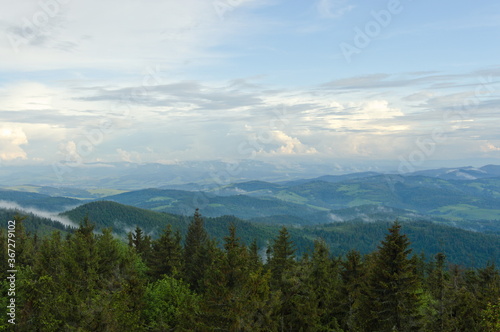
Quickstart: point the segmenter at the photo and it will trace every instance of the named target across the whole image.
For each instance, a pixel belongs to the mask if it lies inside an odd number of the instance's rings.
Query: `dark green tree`
[[[247,249],[236,235],[236,228],[232,223],[229,227],[229,235],[224,238],[224,251],[217,252],[215,258],[207,272],[204,284],[206,291],[203,296],[202,313],[202,325],[198,329],[209,331],[225,330],[230,331],[268,331],[273,325],[272,314],[276,311],[277,303],[271,295],[269,287],[269,274],[263,274],[263,268],[251,269],[251,263]]]
[[[268,266],[272,274],[272,285],[277,289],[281,289],[282,283],[282,277],[284,272],[291,269],[295,264],[295,254],[296,250],[286,227],[281,227],[279,234],[270,248],[268,248]]]
[[[182,269],[183,257],[180,232],[173,233],[171,225],[168,224],[159,239],[153,241],[151,256],[149,264],[151,268],[150,273],[155,280],[160,279],[162,275],[178,277]]]
[[[204,221],[198,209],[196,209],[193,219],[189,225],[185,241],[184,250],[184,269],[183,273],[184,279],[191,287],[195,291],[199,292],[203,289],[203,285],[202,285],[206,270],[212,263],[214,252],[216,249],[214,242],[211,241],[204,227]]]
[[[367,301],[366,290],[367,292],[366,277],[366,269],[360,253],[356,250],[352,250],[347,253],[345,260],[341,262],[342,269],[340,273],[342,280],[341,288],[339,298],[339,309],[341,317],[340,320],[342,328],[348,331],[360,331],[365,330],[366,326],[367,311],[370,310],[364,305]]]
[[[130,232],[128,235],[129,246],[133,247],[142,259],[146,261],[150,258],[151,248],[151,238],[149,235],[145,235],[142,229],[137,225],[134,233]]]
[[[389,229],[389,233],[379,246],[374,258],[374,263],[371,271],[369,288],[371,300],[370,303],[372,316],[371,327],[374,331],[416,331],[422,328],[418,311],[420,304],[419,285],[415,262],[408,256],[411,254],[410,243],[406,235],[401,234],[401,224],[396,221]]]

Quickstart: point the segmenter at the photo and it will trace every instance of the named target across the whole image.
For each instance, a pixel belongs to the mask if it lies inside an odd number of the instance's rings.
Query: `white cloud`
[[[48,69],[71,68],[118,69],[130,72],[141,70],[146,63],[163,64],[167,66],[181,64],[188,59],[199,58],[201,54],[208,54],[207,48],[215,45],[226,35],[235,31],[235,23],[230,20],[222,21],[213,5],[213,1],[197,0],[184,0],[181,6],[177,0],[153,1],[113,0],[62,1],[55,0],[38,2],[32,1],[29,5],[16,2],[9,4],[9,9],[0,12],[0,23],[8,38],[3,38],[0,48],[3,60],[0,64],[0,69]],[[58,4],[49,8],[38,3],[56,3],[60,1],[68,4]]]
[[[268,152],[265,148],[259,152],[263,155],[303,155],[316,154],[317,150],[313,147],[309,147],[304,144],[296,137],[292,137],[288,135],[282,131],[274,130],[269,133],[269,145],[273,146],[278,144],[278,147],[269,151]]]
[[[122,149],[118,149],[116,150],[120,157],[121,161],[131,162],[130,163],[136,162],[140,163],[141,161],[141,155],[137,152],[134,151],[130,152]]]
[[[40,83],[34,82],[22,82],[13,84],[0,90],[0,110],[9,110],[13,111],[20,110],[44,110],[52,108],[52,101],[57,92]]]
[[[356,7],[353,5],[348,5],[348,0],[319,0],[316,5],[318,12],[322,18],[332,18],[336,19],[341,17]]]
[[[22,128],[18,127],[4,126],[0,128],[0,158],[3,160],[27,159],[27,155],[21,146],[22,145],[28,144],[28,140]]]
[[[489,142],[488,142],[481,146],[481,150],[484,152],[487,152],[500,151],[500,147],[498,147],[493,144]]]
[[[49,212],[41,210],[31,207],[26,207],[21,206],[15,202],[9,201],[0,200],[0,208],[20,210],[29,213],[31,213],[39,217],[46,218],[56,221],[62,224],[73,228],[78,227],[75,223],[68,218],[67,217],[63,217],[58,214],[53,212]],[[68,209],[71,207],[67,207]]]

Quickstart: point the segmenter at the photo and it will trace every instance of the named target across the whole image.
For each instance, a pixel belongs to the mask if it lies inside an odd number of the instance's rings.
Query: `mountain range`
[[[76,188],[72,186],[52,186],[28,184],[4,186],[0,191],[0,210],[6,216],[20,210],[31,215],[32,232],[40,228],[44,234],[55,229],[69,231],[52,223],[56,218],[67,225],[76,225],[87,215],[100,228],[111,227],[116,235],[123,237],[137,225],[155,237],[167,223],[184,233],[190,218],[198,207],[206,219],[209,232],[218,239],[222,239],[230,222],[236,224],[247,244],[255,237],[261,246],[265,246],[282,225],[289,227],[301,252],[306,252],[316,238],[323,238],[341,254],[350,248],[356,248],[369,253],[389,223],[397,219],[405,223],[408,230],[417,239],[416,248],[431,255],[444,246],[450,252],[455,252],[455,261],[473,263],[471,259],[465,257],[464,248],[471,252],[479,250],[473,257],[482,262],[496,259],[500,236],[500,166],[489,165],[479,168],[466,167],[451,169],[437,169],[405,174],[382,174],[370,171],[273,182],[254,180],[211,186],[206,186],[193,182],[171,185],[162,185],[160,180],[155,188],[147,188],[149,182],[144,184],[145,188],[128,190],[113,188]],[[47,212],[40,216],[40,210]],[[150,173],[151,180],[156,176]]]

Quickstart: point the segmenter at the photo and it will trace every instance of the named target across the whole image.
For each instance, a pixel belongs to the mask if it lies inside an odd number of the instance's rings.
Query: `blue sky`
[[[391,162],[394,168],[500,163],[500,138],[497,125],[500,119],[500,42],[500,3],[485,0],[476,2],[399,0],[381,1],[321,0],[313,1],[251,0],[213,0],[161,1],[115,0],[78,2],[74,0],[43,0],[4,4],[0,16],[0,158],[3,164],[51,164],[57,162],[74,165],[87,163],[120,161],[173,163],[189,160],[239,160],[243,159],[359,163]]]

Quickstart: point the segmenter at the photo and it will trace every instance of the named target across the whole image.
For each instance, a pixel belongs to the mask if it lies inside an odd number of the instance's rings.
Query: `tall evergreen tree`
[[[315,303],[318,316],[318,330],[330,331],[339,329],[337,318],[336,304],[339,300],[340,283],[339,272],[339,263],[337,259],[332,259],[327,245],[324,240],[316,240],[313,253],[311,258],[309,270],[309,276],[307,281],[312,289],[315,296]]]
[[[269,289],[269,274],[263,274],[263,268],[252,271],[248,251],[236,235],[236,229],[234,225],[229,225],[229,235],[224,238],[224,251],[217,252],[216,256],[207,272],[204,284],[207,291],[203,294],[202,315],[202,325],[198,330],[215,331],[219,330],[234,331],[269,331],[273,326],[272,315],[276,310],[277,304]]]
[[[189,225],[185,241],[184,250],[184,280],[186,280],[193,290],[200,292],[203,288],[202,281],[204,277],[206,269],[209,267],[213,259],[213,254],[216,249],[214,243],[210,239],[204,227],[204,221],[198,209],[196,209],[193,219]]]
[[[276,289],[280,289],[282,285],[282,276],[285,271],[290,269],[295,263],[295,254],[296,250],[286,227],[282,227],[277,238],[275,239],[273,244],[268,250],[268,267],[270,268],[272,275],[272,283]]]
[[[250,268],[252,270],[256,270],[262,267],[262,261],[259,255],[259,250],[256,239],[254,239],[251,244],[249,248],[249,252]]]
[[[365,265],[362,260],[362,256],[358,251],[352,250],[347,253],[345,260],[341,262],[342,267],[341,274],[342,282],[339,300],[339,309],[341,316],[340,320],[342,328],[348,331],[360,331],[365,329],[366,317],[366,313],[367,309],[364,305],[367,299],[366,292],[366,270]]]
[[[418,312],[420,302],[418,277],[416,273],[415,261],[409,257],[412,250],[409,248],[410,242],[405,234],[401,234],[401,227],[400,223],[396,221],[389,229],[389,233],[382,242],[377,251],[373,268],[371,272],[370,285],[372,316],[371,328],[375,331],[415,331],[421,328],[420,318]]]
[[[133,234],[131,231],[128,235],[129,246],[133,247],[142,259],[146,261],[150,258],[151,248],[151,238],[149,235],[145,235],[142,229],[137,225]]]
[[[435,302],[431,304],[431,308],[434,312],[433,317],[428,317],[427,329],[443,331],[449,330],[450,326],[449,327],[450,322],[447,302],[449,301],[449,291],[448,287],[449,275],[446,269],[446,257],[442,252],[435,255],[435,261],[427,279],[428,289]]]
[[[178,276],[182,269],[182,260],[183,262],[182,252],[181,237],[180,232],[173,233],[171,225],[169,223],[160,237],[152,243],[152,249],[150,262],[151,270],[151,274],[155,280],[160,279],[162,275],[174,276],[174,277]]]

